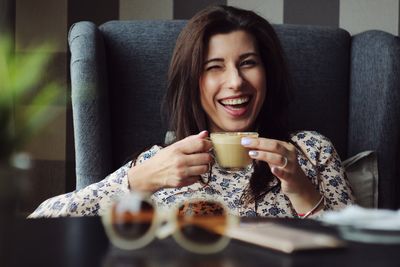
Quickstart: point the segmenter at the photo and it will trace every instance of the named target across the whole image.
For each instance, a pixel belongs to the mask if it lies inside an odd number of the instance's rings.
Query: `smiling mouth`
[[[240,109],[245,107],[250,103],[251,97],[252,96],[241,96],[243,97],[232,98],[219,100],[219,103],[225,107],[233,109]]]

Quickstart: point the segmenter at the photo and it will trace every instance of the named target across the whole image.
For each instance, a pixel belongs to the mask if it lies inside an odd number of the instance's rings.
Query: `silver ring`
[[[288,161],[287,157],[283,157],[284,159],[284,164],[283,165],[278,167],[278,168],[283,169],[287,166],[288,162]]]

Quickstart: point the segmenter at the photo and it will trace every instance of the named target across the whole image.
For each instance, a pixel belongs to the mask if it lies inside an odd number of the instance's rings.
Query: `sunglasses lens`
[[[221,204],[210,201],[194,201],[196,202],[184,203],[178,210],[177,218],[180,232],[186,239],[197,243],[205,245],[218,242],[227,229],[227,214],[225,209]]]
[[[135,201],[128,201],[117,203],[112,209],[112,226],[116,234],[122,238],[126,240],[135,240],[140,238],[146,234],[150,228],[152,223],[155,212],[153,206],[148,202],[136,199]]]

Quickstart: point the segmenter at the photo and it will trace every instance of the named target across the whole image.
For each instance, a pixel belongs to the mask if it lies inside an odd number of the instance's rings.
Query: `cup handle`
[[[212,142],[210,137],[205,137],[204,139],[210,142]],[[214,151],[214,148],[212,147],[207,151],[210,152]],[[215,158],[214,153],[210,153],[210,154],[213,158],[215,161]]]

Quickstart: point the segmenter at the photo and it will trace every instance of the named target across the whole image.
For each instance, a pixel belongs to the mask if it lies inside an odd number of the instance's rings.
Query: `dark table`
[[[113,248],[109,243],[102,226],[100,219],[96,217],[79,218],[38,219],[34,220],[17,219],[11,228],[13,239],[8,241],[8,250],[7,254],[9,263],[5,264],[5,258],[0,259],[0,266],[121,266],[162,267],[187,266],[191,267],[202,266],[223,266],[229,267],[244,266],[248,267],[253,266],[338,266],[342,267],[347,266],[400,266],[400,245],[380,245],[349,242],[347,247],[342,249],[301,252],[289,255],[256,246],[239,241],[233,239],[224,251],[213,255],[199,255],[188,252],[175,243],[171,237],[164,240],[155,240],[148,246],[139,250],[127,252]],[[320,226],[317,222],[310,220],[282,220],[281,222],[302,228],[319,229],[323,231],[334,232],[334,230]]]

